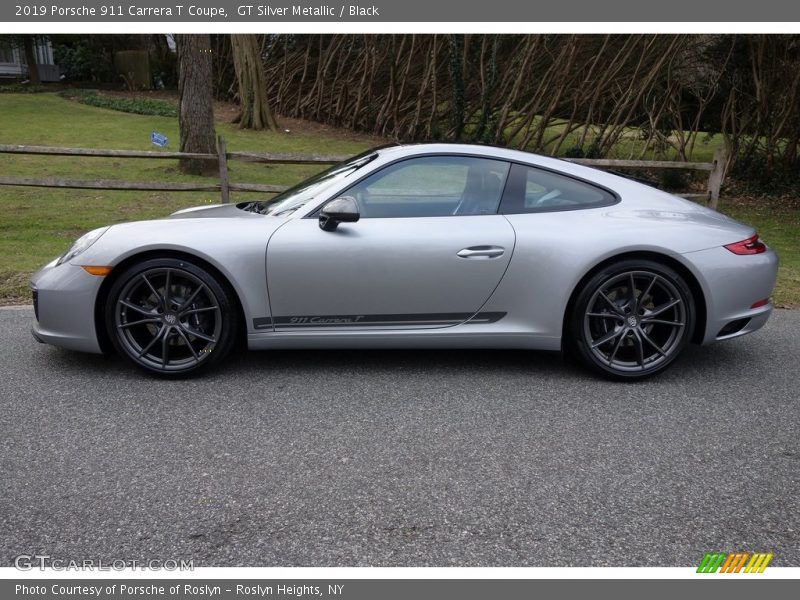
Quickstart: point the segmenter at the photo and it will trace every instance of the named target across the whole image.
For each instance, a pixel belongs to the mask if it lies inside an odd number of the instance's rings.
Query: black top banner
[[[332,0],[325,2],[281,0],[259,3],[254,0],[210,0],[167,2],[160,1],[80,0],[51,0],[43,2],[13,2],[0,4],[0,21],[7,23],[36,22],[97,22],[116,23],[139,22],[185,22],[208,23],[242,22],[279,23],[327,22],[334,23],[359,22],[458,22],[471,23],[504,22],[520,23],[545,22],[800,22],[800,3],[783,0],[762,0],[756,3],[739,0],[721,1],[672,0],[668,2],[633,0],[572,0],[565,2],[502,0],[481,1],[475,0],[403,0],[377,0],[361,3]]]

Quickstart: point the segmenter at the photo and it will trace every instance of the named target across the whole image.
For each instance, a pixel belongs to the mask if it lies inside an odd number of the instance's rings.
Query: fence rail
[[[0,153],[36,155],[98,157],[135,158],[160,159],[177,159],[186,158],[197,159],[218,160],[220,154],[192,153],[165,151],[145,151],[106,149],[56,147],[24,145],[14,145],[0,144]],[[227,160],[239,160],[247,162],[291,164],[335,164],[351,157],[349,155],[297,154],[293,153],[265,153],[231,152],[226,154]],[[220,138],[223,144],[225,138]]]
[[[0,176],[0,185],[81,189],[133,190],[182,192],[187,191],[210,191],[219,192],[223,203],[230,202],[230,192],[280,193],[288,186],[267,184],[232,182],[229,179],[227,162],[231,160],[255,163],[278,164],[333,164],[349,159],[348,155],[228,152],[224,138],[219,136],[217,154],[84,148],[75,148],[0,144],[0,153],[31,155],[120,158],[166,159],[202,159],[219,161],[219,183],[135,182],[112,180],[73,180],[57,178],[29,178]],[[579,164],[602,168],[633,169],[678,169],[708,172],[707,191],[702,194],[688,194],[684,196],[705,201],[711,208],[716,208],[724,178],[725,156],[723,150],[716,150],[712,162],[662,161],[574,158],[565,160]]]

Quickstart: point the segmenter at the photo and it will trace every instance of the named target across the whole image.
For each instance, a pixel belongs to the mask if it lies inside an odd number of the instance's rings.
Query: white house
[[[0,78],[27,78],[28,70],[24,51],[22,47],[3,44],[0,47]],[[41,81],[46,82],[59,81],[59,69],[54,63],[52,46],[49,39],[38,39],[34,45],[34,49],[38,71]]]

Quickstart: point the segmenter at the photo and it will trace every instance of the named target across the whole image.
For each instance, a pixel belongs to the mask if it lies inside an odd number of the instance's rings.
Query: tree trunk
[[[453,140],[460,141],[464,126],[465,100],[465,92],[463,74],[464,66],[465,34],[454,34],[450,36],[450,71],[452,91],[451,122]]]
[[[209,34],[182,34],[176,36],[179,76],[178,87],[179,93],[178,114],[180,134],[180,152],[216,154],[212,82],[212,61]],[[218,162],[214,159],[189,159],[185,158],[180,160],[180,169],[183,173],[202,175],[213,175],[218,173]]]
[[[231,41],[235,72],[237,77],[240,112],[237,118],[240,128],[260,130],[266,128],[274,130],[278,129],[277,123],[268,104],[266,79],[261,55],[261,51],[257,36],[252,34],[231,34]]]
[[[34,46],[34,37],[30,35],[25,35],[23,44],[28,73],[28,78],[31,84],[36,85],[40,84],[40,79],[36,57]]]

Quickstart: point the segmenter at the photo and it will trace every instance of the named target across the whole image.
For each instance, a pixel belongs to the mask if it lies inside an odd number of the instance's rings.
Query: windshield
[[[375,159],[378,155],[375,149],[371,149],[348,160],[333,166],[296,185],[268,200],[241,203],[236,206],[241,209],[266,215],[284,217],[288,216],[314,199],[322,192],[333,184],[347,177],[360,168]]]

